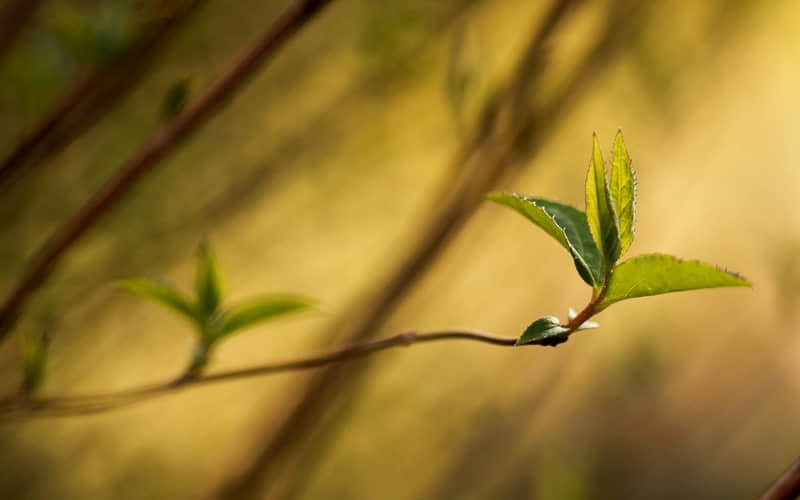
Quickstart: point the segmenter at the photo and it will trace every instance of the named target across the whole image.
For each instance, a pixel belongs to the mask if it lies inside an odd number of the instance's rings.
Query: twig
[[[249,51],[200,99],[172,122],[161,129],[96,192],[71,220],[53,234],[37,253],[33,261],[7,296],[0,309],[0,342],[7,336],[30,297],[45,281],[56,264],[77,239],[81,236],[150,169],[165,155],[187,138],[228,98],[254,74],[260,63],[270,56],[301,27],[333,0],[297,0],[291,4],[265,32]]]
[[[380,340],[355,345],[323,355],[273,364],[269,364],[193,377],[183,377],[160,383],[110,393],[43,398],[9,399],[0,404],[0,418],[50,416],[63,416],[102,412],[126,406],[162,395],[198,386],[221,382],[315,368],[354,359],[395,347],[444,340],[469,340],[501,346],[514,346],[517,338],[500,337],[487,333],[472,331],[441,331],[421,334],[414,332],[402,333]]]
[[[800,497],[800,456],[794,462],[759,498],[759,500],[793,500]]]

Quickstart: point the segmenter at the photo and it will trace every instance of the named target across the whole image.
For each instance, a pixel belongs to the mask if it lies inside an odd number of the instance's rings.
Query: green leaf
[[[517,341],[516,345],[538,344],[554,346],[566,341],[567,337],[565,335],[571,330],[561,326],[559,320],[553,316],[545,316],[534,321],[523,333]]]
[[[144,278],[131,278],[119,281],[119,286],[128,291],[136,295],[159,303],[183,315],[189,319],[194,323],[198,323],[198,319],[195,307],[178,291],[170,285],[157,281]]]
[[[182,112],[188,103],[191,87],[189,78],[183,78],[173,83],[169,88],[162,102],[162,114],[165,119],[170,119],[176,116]]]
[[[222,337],[239,330],[252,326],[257,323],[295,311],[308,308],[312,305],[312,301],[303,297],[280,295],[273,295],[253,299],[233,308],[224,315],[217,336]]]
[[[585,188],[586,204],[586,214],[590,230],[596,244],[605,258],[607,264],[611,265],[619,258],[620,252],[619,229],[617,219],[605,176],[604,162],[596,134],[593,134],[593,151],[587,175]]]
[[[737,274],[721,269],[713,265],[695,261],[684,261],[669,255],[657,254],[649,254],[632,258],[615,267],[602,302],[597,306],[597,311],[601,310],[613,303],[626,299],[696,289],[735,286],[752,286],[749,282]]]
[[[206,242],[202,242],[198,251],[196,272],[195,279],[195,288],[199,311],[202,317],[206,319],[210,317],[216,312],[220,305],[222,298],[221,282],[215,255]]]
[[[509,207],[520,213],[553,237],[565,248],[570,252],[577,270],[584,281],[595,288],[601,287],[605,276],[605,271],[603,259],[590,233],[585,214],[572,206],[550,201],[516,194],[491,193],[488,199]]]
[[[620,256],[624,255],[632,243],[634,237],[635,219],[636,182],[631,160],[626,149],[621,130],[618,130],[614,143],[611,176],[609,189],[619,226],[619,236]]]
[[[36,390],[41,384],[44,378],[45,372],[45,367],[49,342],[49,337],[46,335],[23,335],[21,338],[22,356],[24,373],[23,386],[25,392],[29,394]]]

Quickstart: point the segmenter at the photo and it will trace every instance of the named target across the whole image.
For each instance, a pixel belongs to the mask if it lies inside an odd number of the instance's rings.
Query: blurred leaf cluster
[[[229,307],[223,307],[223,288],[216,256],[205,242],[200,245],[197,257],[195,278],[194,297],[190,298],[171,285],[163,282],[141,277],[126,279],[120,282],[120,286],[134,294],[160,304],[180,315],[189,321],[195,329],[197,336],[195,352],[186,375],[196,375],[206,366],[212,349],[217,343],[235,333],[259,323],[278,316],[308,308],[312,303],[308,298],[286,295],[268,295],[257,297]]]

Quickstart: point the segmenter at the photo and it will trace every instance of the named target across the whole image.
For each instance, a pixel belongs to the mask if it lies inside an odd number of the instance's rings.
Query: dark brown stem
[[[470,331],[442,331],[420,334],[413,332],[401,333],[385,339],[355,345],[323,355],[273,364],[269,364],[217,373],[205,375],[184,376],[165,382],[110,393],[42,398],[31,397],[8,399],[0,404],[0,418],[19,418],[43,416],[63,416],[102,412],[126,406],[162,395],[197,386],[220,382],[301,370],[305,370],[354,359],[394,347],[443,340],[469,340],[501,346],[514,346],[517,338],[501,337],[486,333]]]
[[[43,0],[12,0],[7,4],[5,9],[2,10],[0,22],[0,53],[10,46],[21,32],[27,23],[33,16],[39,6]]]
[[[298,0],[290,4],[247,53],[200,99],[172,122],[161,129],[102,186],[86,203],[73,218],[53,234],[38,252],[30,265],[8,295],[0,308],[0,342],[8,334],[32,294],[43,284],[65,252],[115,203],[121,199],[140,177],[154,166],[163,157],[183,141],[217,110],[234,92],[254,74],[260,63],[270,56],[301,27],[333,0]]]
[[[800,456],[793,463],[759,498],[759,500],[792,500],[800,497]]]

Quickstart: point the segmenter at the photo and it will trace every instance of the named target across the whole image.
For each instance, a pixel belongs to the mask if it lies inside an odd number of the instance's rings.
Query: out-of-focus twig
[[[184,112],[158,131],[127,161],[121,165],[117,171],[64,226],[57,230],[38,252],[0,307],[0,341],[7,336],[31,295],[42,285],[65,252],[81,236],[149,170],[164,156],[187,138],[253,75],[261,63],[276,52],[276,50],[332,0],[296,0],[290,4],[266,30],[257,41],[212,88]]]
[[[444,340],[468,340],[502,346],[515,346],[517,339],[512,337],[500,337],[487,333],[472,331],[442,331],[427,333],[405,332],[384,339],[355,345],[326,354],[273,364],[269,364],[205,375],[182,377],[165,382],[132,389],[102,394],[41,398],[24,397],[10,399],[0,402],[0,418],[21,418],[47,416],[68,416],[102,412],[126,406],[162,395],[201,385],[267,375],[311,369],[326,365],[339,363],[395,347]]]
[[[793,500],[800,497],[800,458],[797,458],[789,468],[785,471],[776,480],[759,498],[759,500]]]
[[[11,0],[0,13],[0,55],[15,40],[42,2],[42,0]]]
[[[510,160],[532,116],[527,102],[531,89],[543,66],[546,43],[577,1],[557,0],[550,6],[538,28],[527,45],[506,88],[491,102],[484,114],[485,118],[455,161],[459,168],[456,177],[450,181],[437,201],[438,210],[424,228],[420,239],[409,255],[368,302],[360,301],[358,311],[347,318],[360,318],[350,326],[346,342],[361,342],[374,333],[391,315],[395,308],[407,295],[448,243],[474,212],[485,194],[515,163]],[[345,384],[352,387],[359,378],[351,369],[348,374],[336,366],[318,373],[305,388],[296,406],[288,412],[276,430],[267,429],[265,438],[254,441],[265,443],[245,469],[224,485],[218,496],[228,498],[264,497],[262,487],[273,482],[278,464],[297,439],[308,434],[334,399],[347,394]]]
[[[21,176],[24,167],[28,167],[25,171],[30,171],[30,167],[41,164],[43,159],[61,149],[83,133],[128,91],[132,89],[142,76],[146,74],[146,66],[182,21],[201,4],[203,0],[186,0],[174,4],[170,2],[171,10],[161,15],[148,26],[136,42],[83,77],[64,95],[20,141],[0,163],[0,190],[9,188],[12,180]]]

